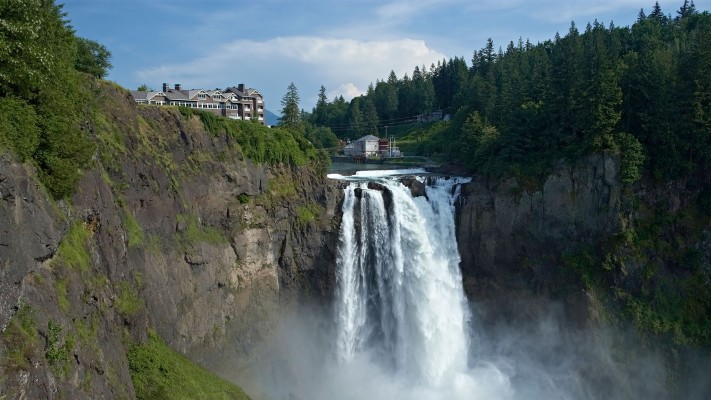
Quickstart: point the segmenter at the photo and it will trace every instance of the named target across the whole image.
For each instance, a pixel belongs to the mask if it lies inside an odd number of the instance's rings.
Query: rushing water
[[[468,328],[469,314],[462,286],[454,220],[454,205],[464,178],[429,178],[425,196],[413,197],[410,190],[399,181],[398,176],[419,171],[362,171],[348,178],[351,182],[345,191],[337,261],[336,338],[335,352],[342,368],[358,364],[363,358],[391,377],[400,392],[411,391],[419,398],[454,398],[457,388],[467,392],[470,399],[474,383],[467,367],[470,337]]]
[[[393,370],[435,385],[449,372],[463,370],[467,360],[466,305],[458,266],[459,258],[454,235],[453,202],[456,197],[457,179],[435,181],[436,185],[427,187],[427,197],[412,198],[409,189],[395,179],[381,178],[377,180],[383,189],[368,189],[368,182],[352,182],[346,190],[338,253],[337,278],[337,356],[344,361],[351,360],[358,352],[366,350],[378,352]]]

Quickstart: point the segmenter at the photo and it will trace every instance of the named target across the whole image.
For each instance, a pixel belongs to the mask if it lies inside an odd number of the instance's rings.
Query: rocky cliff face
[[[129,343],[144,341],[147,329],[154,329],[170,346],[200,362],[233,356],[248,364],[259,344],[265,342],[278,315],[303,301],[328,301],[331,293],[342,189],[310,168],[258,166],[243,158],[238,146],[228,135],[216,136],[207,133],[197,117],[186,118],[175,110],[151,107],[136,107],[123,90],[104,85],[100,123],[93,128],[100,150],[94,167],[86,172],[74,197],[66,202],[50,201],[30,168],[17,163],[7,154],[0,155],[0,326],[3,330],[0,353],[4,372],[0,381],[0,397],[23,398],[134,398],[125,352]]]
[[[543,299],[557,298],[568,304],[568,316],[574,320],[585,320],[586,296],[579,282],[571,282],[569,274],[561,268],[563,256],[576,251],[586,245],[596,245],[607,238],[620,227],[621,186],[618,179],[618,159],[609,155],[595,155],[575,166],[560,166],[539,188],[523,188],[514,178],[496,183],[477,178],[462,188],[462,194],[457,211],[458,239],[462,260],[461,265],[468,297],[485,304],[490,313],[508,317],[525,315],[527,307],[534,312],[536,302]]]

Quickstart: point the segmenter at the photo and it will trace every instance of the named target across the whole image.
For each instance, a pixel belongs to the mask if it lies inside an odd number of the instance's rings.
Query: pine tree
[[[328,124],[328,100],[326,94],[326,90],[325,86],[321,85],[318,96],[317,102],[313,112],[312,119],[313,123],[318,126],[323,126]]]
[[[361,102],[361,111],[363,122],[363,133],[373,135],[378,135],[378,128],[379,120],[378,116],[377,111],[373,102],[370,97],[365,97],[364,101]]]
[[[349,105],[347,115],[348,122],[349,128],[349,137],[355,138],[360,137],[363,133],[363,124],[364,124],[362,111],[361,110],[361,97],[357,97],[352,99]]]
[[[662,11],[658,1],[656,1],[652,11],[649,16],[649,19],[655,20],[663,24],[667,23],[667,18]]]
[[[298,91],[294,83],[292,82],[288,85],[287,91],[281,101],[282,107],[281,116],[279,120],[279,125],[291,129],[299,129],[301,125],[301,113],[299,107],[299,99]]]
[[[689,0],[685,0],[683,4],[679,10],[677,12],[677,17],[674,19],[678,21],[680,20],[688,17],[692,15],[696,14],[696,9],[693,0],[690,2]]]

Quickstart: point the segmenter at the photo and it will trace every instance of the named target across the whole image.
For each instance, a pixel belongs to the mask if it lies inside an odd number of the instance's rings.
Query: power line
[[[379,121],[378,124],[379,125],[389,124],[393,123],[402,122],[409,122],[416,121],[417,115],[414,115],[416,116],[395,118],[383,121]],[[329,125],[322,125],[320,126],[332,128],[345,127],[349,127],[351,126],[350,122],[345,124]],[[422,114],[417,114],[420,115]]]

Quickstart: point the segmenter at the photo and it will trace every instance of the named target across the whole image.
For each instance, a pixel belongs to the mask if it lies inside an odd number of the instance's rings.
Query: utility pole
[[[392,149],[390,141],[388,143],[389,157],[392,157]],[[386,125],[384,126],[385,130],[385,137],[389,139],[388,134],[388,126]]]

